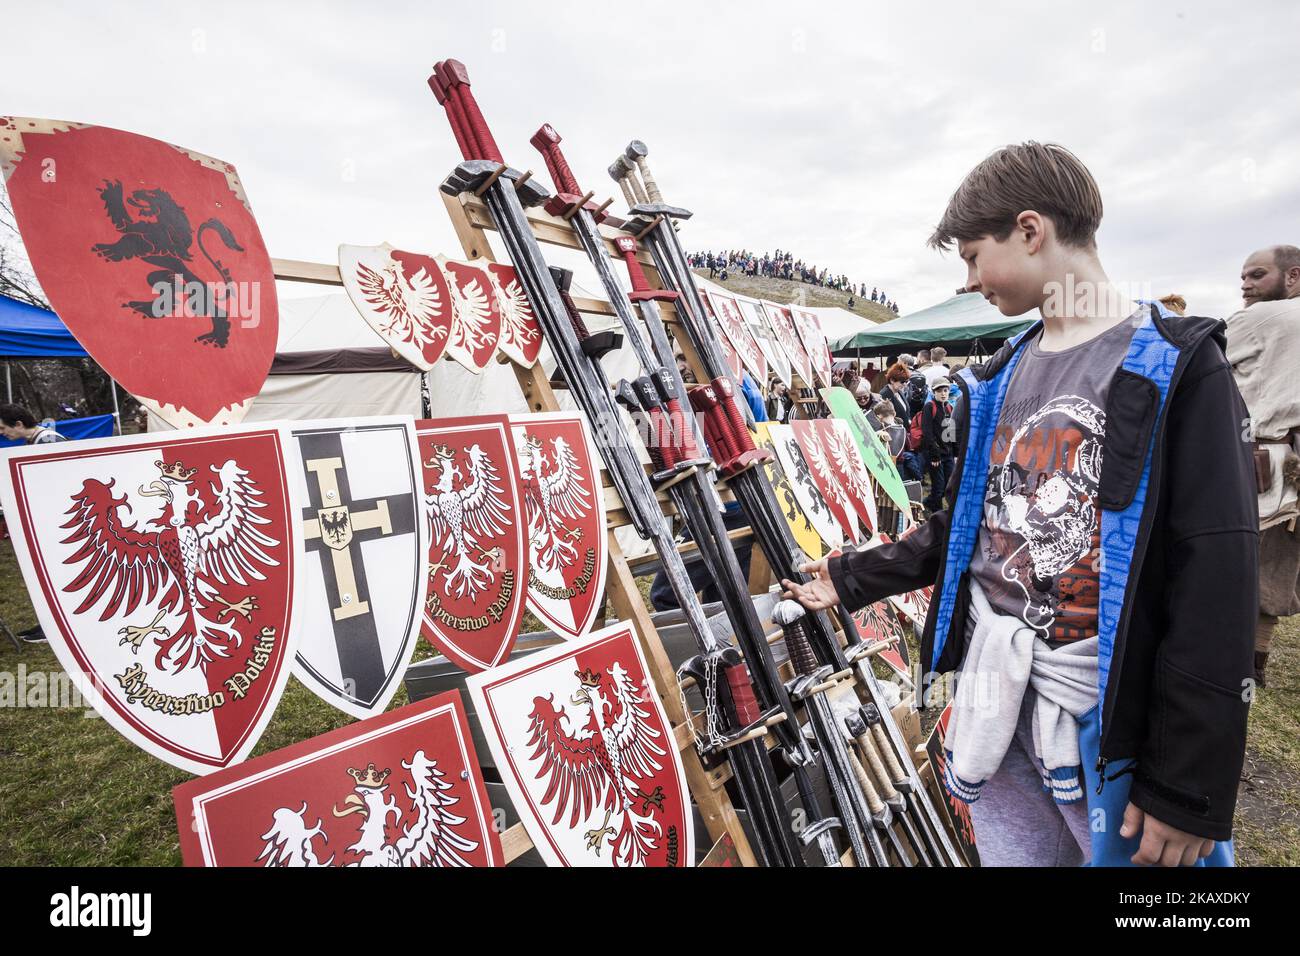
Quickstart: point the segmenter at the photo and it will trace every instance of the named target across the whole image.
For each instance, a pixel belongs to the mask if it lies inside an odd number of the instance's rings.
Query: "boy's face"
[[[934,389],[934,394],[937,401],[942,404],[948,402],[949,392],[949,388],[946,386],[942,386]]]
[[[972,240],[959,240],[957,250],[967,265],[966,292],[979,292],[1006,316],[1018,316],[1041,306],[1045,298],[1043,279],[1038,274],[1039,263],[1031,254],[1031,246],[1021,229],[1016,229],[1004,240],[1000,241],[989,235]]]

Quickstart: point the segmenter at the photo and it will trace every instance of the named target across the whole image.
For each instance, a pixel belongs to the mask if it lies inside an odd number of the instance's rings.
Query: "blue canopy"
[[[59,420],[54,423],[54,429],[59,434],[71,440],[110,437],[114,434],[114,415],[108,414],[80,418]],[[24,444],[22,439],[11,440],[0,438],[0,447],[11,447]]]
[[[55,313],[0,295],[0,358],[21,357],[85,357],[86,352]]]

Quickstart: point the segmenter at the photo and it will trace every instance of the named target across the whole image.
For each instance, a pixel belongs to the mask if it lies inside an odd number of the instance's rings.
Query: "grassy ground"
[[[46,707],[0,707],[0,865],[179,865],[180,859],[171,789],[189,776],[143,753],[84,708]],[[1260,692],[1252,709],[1249,748],[1238,808],[1237,834],[1239,862],[1244,865],[1300,865],[1300,617],[1285,621],[1278,631],[1269,672],[1270,687]],[[274,716],[254,753],[264,753],[342,726],[350,719],[321,701],[291,678]],[[36,624],[9,541],[0,542],[0,615],[14,632]],[[19,650],[0,635],[0,674],[61,674],[57,659],[45,644]],[[433,653],[423,640],[416,658],[426,658]],[[407,702],[404,688],[394,697],[393,708]]]
[[[864,302],[855,295],[855,306],[850,310],[848,306],[848,293],[798,282],[758,276],[752,277],[729,273],[727,282],[723,283],[716,274],[713,280],[736,294],[783,304],[804,298],[802,304],[813,307],[838,307],[859,315],[872,322],[879,323],[897,318],[892,311],[879,304],[871,302],[869,298]],[[697,273],[707,279],[708,269],[697,269]]]

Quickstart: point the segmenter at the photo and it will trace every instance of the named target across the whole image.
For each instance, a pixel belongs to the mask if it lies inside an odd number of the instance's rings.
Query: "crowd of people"
[[[778,249],[773,253],[765,252],[761,255],[747,250],[729,250],[717,253],[707,251],[687,254],[691,268],[707,269],[711,280],[718,279],[725,283],[731,274],[780,279],[799,282],[846,293],[849,307],[853,309],[858,299],[877,303],[898,315],[898,304],[890,299],[883,289],[872,287],[869,292],[865,282],[855,283],[844,274],[834,275],[826,268],[798,259],[789,251]]]

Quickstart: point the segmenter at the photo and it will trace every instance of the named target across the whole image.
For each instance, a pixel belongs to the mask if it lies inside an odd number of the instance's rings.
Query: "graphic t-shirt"
[[[1105,441],[1106,394],[1144,312],[1138,309],[1130,318],[1088,341],[1061,352],[1042,352],[1037,338],[1028,343],[1009,383],[993,443],[983,516],[971,572],[997,612],[1020,618],[1051,643],[1086,639],[1097,634],[1099,517],[1096,501]]]

